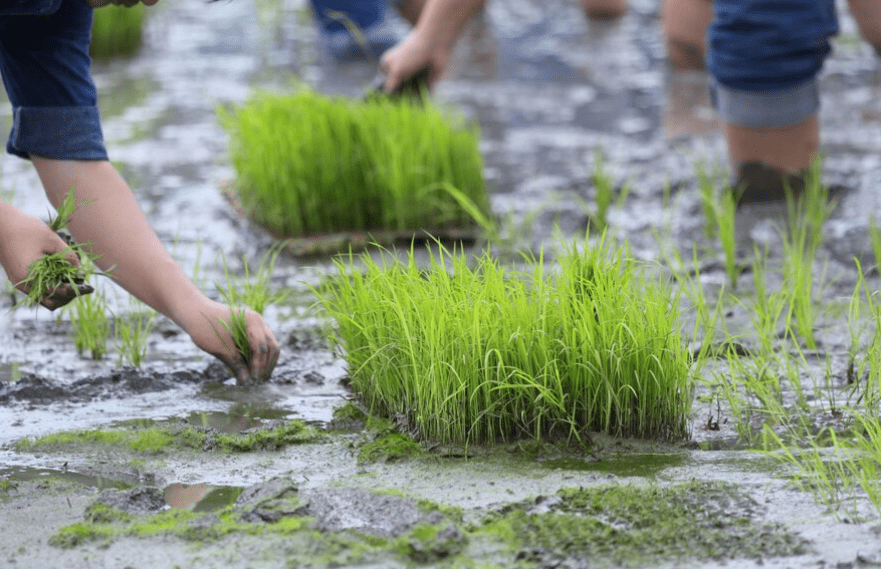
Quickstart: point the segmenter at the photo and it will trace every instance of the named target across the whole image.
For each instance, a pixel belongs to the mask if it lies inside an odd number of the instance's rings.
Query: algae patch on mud
[[[319,435],[317,431],[297,420],[283,422],[264,428],[251,429],[235,434],[222,434],[211,428],[194,426],[184,422],[168,423],[155,423],[151,421],[133,421],[115,428],[102,430],[77,430],[51,434],[34,440],[22,440],[15,444],[16,450],[23,451],[33,450],[54,451],[65,449],[77,450],[95,448],[125,450],[145,454],[156,454],[164,452],[188,450],[231,452],[245,452],[263,450],[277,450],[290,445],[313,442]]]
[[[146,491],[108,492],[85,511],[84,521],[64,527],[49,539],[55,547],[72,548],[92,543],[105,546],[119,538],[174,538],[203,545],[220,540],[258,540],[292,566],[329,567],[356,564],[399,567],[425,563],[435,567],[582,567],[589,558],[591,567],[643,567],[684,560],[759,558],[802,554],[809,543],[779,525],[761,522],[762,507],[732,484],[693,482],[662,487],[654,485],[609,485],[587,488],[564,488],[555,494],[499,507],[466,521],[462,511],[439,504],[357,488],[322,489],[301,492],[290,479],[280,477],[244,490],[236,503],[209,513],[166,508],[130,511],[119,509],[142,499]]]
[[[567,566],[567,560],[590,559],[593,565],[622,567],[652,565],[663,561],[689,559],[732,559],[795,555],[806,552],[807,542],[779,525],[755,522],[753,518],[761,507],[732,485],[696,482],[665,487],[625,485],[561,490],[554,496],[507,507],[487,522],[481,532],[498,536],[509,543],[516,558],[528,566]]]

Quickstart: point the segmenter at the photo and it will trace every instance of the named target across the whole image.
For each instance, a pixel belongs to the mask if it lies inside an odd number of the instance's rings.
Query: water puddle
[[[0,468],[0,479],[12,482],[22,482],[69,483],[99,490],[110,489],[124,490],[133,487],[132,483],[122,480],[96,475],[89,475],[66,470],[39,468],[20,466]]]
[[[184,419],[190,424],[203,427],[207,427],[226,434],[235,434],[245,430],[263,426],[268,422],[288,418],[291,413],[287,410],[250,403],[239,403],[233,405],[229,410],[205,412],[193,411]]]
[[[666,469],[685,466],[690,458],[687,453],[659,454],[640,453],[635,454],[597,460],[574,458],[551,460],[542,463],[546,468],[573,471],[603,473],[621,477],[638,477],[653,478]]]
[[[175,483],[167,486],[164,490],[164,497],[168,505],[174,508],[188,509],[197,512],[213,512],[234,504],[244,489],[236,486],[217,486],[206,484],[191,484]]]

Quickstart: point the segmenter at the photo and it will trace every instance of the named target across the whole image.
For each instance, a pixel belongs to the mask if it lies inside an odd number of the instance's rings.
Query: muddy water
[[[317,492],[336,486],[391,489],[471,511],[554,493],[559,488],[612,480],[662,482],[696,479],[736,481],[765,506],[762,518],[786,524],[813,543],[809,554],[765,561],[765,566],[849,566],[881,557],[876,520],[847,524],[824,512],[809,496],[789,490],[774,465],[744,451],[728,450],[735,433],[723,420],[718,431],[705,429],[713,405],[696,404],[693,439],[708,451],[611,441],[600,447],[600,457],[524,462],[496,458],[360,465],[348,439],[240,456],[176,456],[140,463],[121,456],[16,452],[14,441],[61,431],[109,426],[127,420],[181,420],[233,432],[282,418],[325,424],[347,396],[345,367],[320,338],[321,320],[311,313],[307,284],[317,284],[328,269],[327,261],[281,257],[272,284],[293,290],[292,300],[268,309],[266,316],[282,344],[282,356],[271,384],[245,389],[236,387],[224,370],[202,354],[166,320],[160,318],[150,339],[147,360],[140,369],[122,368],[113,349],[102,362],[77,355],[65,316],[26,310],[8,312],[8,295],[0,296],[0,478],[20,482],[20,496],[0,499],[2,526],[20,529],[0,537],[0,565],[40,567],[62,554],[46,545],[46,536],[63,524],[81,520],[84,507],[108,479],[130,487],[152,482],[175,507],[211,509],[207,496],[223,505],[244,488],[280,475],[290,476],[300,488]],[[724,148],[707,97],[704,74],[673,74],[666,68],[656,0],[631,0],[631,11],[619,22],[587,22],[574,0],[492,2],[467,31],[436,97],[479,121],[493,208],[528,245],[552,247],[555,225],[566,235],[583,235],[588,217],[582,206],[594,198],[589,173],[598,149],[618,183],[631,182],[630,198],[609,214],[616,238],[629,241],[637,257],[663,259],[657,233],[685,252],[703,240],[703,222],[693,172],[694,160],[723,160]],[[323,51],[302,0],[261,0],[206,4],[199,0],[164,3],[152,10],[144,50],[135,58],[94,67],[110,155],[132,186],[160,237],[206,291],[222,280],[221,254],[234,270],[243,255],[257,260],[272,242],[265,232],[237,216],[217,191],[235,177],[227,157],[227,136],[216,120],[216,107],[241,102],[257,87],[279,88],[298,77],[330,93],[359,96],[376,73],[375,61],[335,63]],[[822,76],[824,104],[821,115],[828,182],[844,187],[843,200],[827,225],[823,256],[837,282],[826,291],[830,303],[849,294],[856,277],[851,258],[870,255],[866,233],[870,214],[880,211],[876,189],[881,185],[881,65],[869,47],[856,40],[854,22],[844,14],[842,37]],[[30,164],[6,157],[0,186],[6,197],[31,214],[44,215],[48,207]],[[779,259],[778,210],[753,208],[739,215],[738,235],[741,255],[750,255],[753,243],[766,244]],[[72,567],[89,556],[129,560],[145,547],[135,540],[105,550],[84,548],[63,554]],[[140,556],[143,566],[170,566],[194,561],[186,547],[172,546]],[[845,329],[832,320],[821,340],[839,365],[846,341]],[[95,283],[108,294],[113,312],[131,310],[127,296],[106,280]],[[720,264],[702,272],[710,290],[726,280]],[[69,493],[63,499],[38,488],[45,477]],[[249,566],[253,558],[227,553],[230,567]],[[725,561],[728,567],[756,565],[751,561]],[[664,186],[673,188],[666,208]]]

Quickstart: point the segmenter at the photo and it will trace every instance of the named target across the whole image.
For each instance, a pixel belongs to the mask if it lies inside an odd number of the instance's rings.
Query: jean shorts
[[[712,96],[720,116],[727,121],[745,126],[774,127],[798,123],[817,112],[819,100],[816,78],[831,48],[828,40],[839,31],[833,0],[714,0],[714,19],[708,31],[707,67],[713,78]]]
[[[108,160],[97,105],[97,92],[90,74],[91,59],[89,55],[93,9],[82,0],[29,0],[9,2],[0,11],[0,73],[13,109],[13,123],[7,145],[9,153],[25,158],[31,154],[52,159],[89,160]]]

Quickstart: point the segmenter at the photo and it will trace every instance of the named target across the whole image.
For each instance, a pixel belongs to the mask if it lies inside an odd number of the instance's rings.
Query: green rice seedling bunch
[[[438,230],[474,226],[473,210],[491,218],[484,182],[476,128],[430,104],[414,105],[380,96],[364,102],[328,97],[301,87],[291,94],[258,93],[242,106],[232,111],[219,110],[221,121],[231,134],[231,157],[237,173],[236,192],[246,213],[280,237],[297,237],[345,231],[395,230],[400,231]],[[468,202],[472,211],[461,205]]]
[[[245,309],[240,307],[232,307],[229,319],[218,317],[217,323],[231,335],[233,344],[232,346],[227,346],[230,352],[237,351],[241,356],[245,365],[249,367],[253,357],[253,353],[247,333],[247,323],[245,315]],[[220,328],[215,327],[216,332],[221,335]]]
[[[94,360],[102,360],[107,351],[107,346],[111,329],[106,299],[103,293],[99,290],[91,294],[83,295],[78,299],[62,308],[69,316],[72,326],[74,342],[78,352],[82,354],[88,351]]]
[[[285,291],[271,292],[270,287],[270,282],[278,256],[285,246],[284,241],[272,246],[260,261],[256,273],[252,275],[247,257],[243,255],[242,260],[244,274],[241,278],[233,275],[230,271],[224,256],[223,263],[226,285],[214,284],[227,304],[234,305],[245,305],[262,315],[268,304],[282,301],[288,296]]]
[[[130,296],[130,304],[131,310],[115,319],[115,341],[120,366],[126,363],[138,368],[146,357],[148,338],[154,327],[156,311]]]
[[[143,30],[146,13],[145,5],[137,4],[131,7],[109,5],[95,10],[92,29],[92,39],[90,47],[90,54],[97,59],[102,59],[135,54],[140,48],[143,41]]]
[[[523,268],[504,268],[487,253],[471,268],[466,254],[438,247],[426,269],[418,267],[411,251],[407,261],[388,256],[376,261],[366,254],[359,259],[364,268],[356,270],[354,256],[336,260],[340,275],[318,293],[321,304],[336,321],[334,340],[345,356],[353,386],[372,413],[402,421],[426,440],[460,443],[484,443],[525,438],[579,437],[590,430],[645,437],[680,438],[686,436],[692,393],[691,361],[679,332],[678,299],[664,281],[646,278],[624,252],[600,244],[582,253],[572,246],[551,271],[541,257],[529,259]]]
[[[615,187],[614,180],[610,174],[605,170],[605,160],[603,151],[599,150],[595,153],[594,168],[591,177],[596,193],[596,206],[595,211],[590,215],[593,229],[601,232],[606,229],[608,222],[608,212],[615,201]],[[629,185],[625,184],[622,188],[618,200],[619,203],[623,203],[629,193]]]

